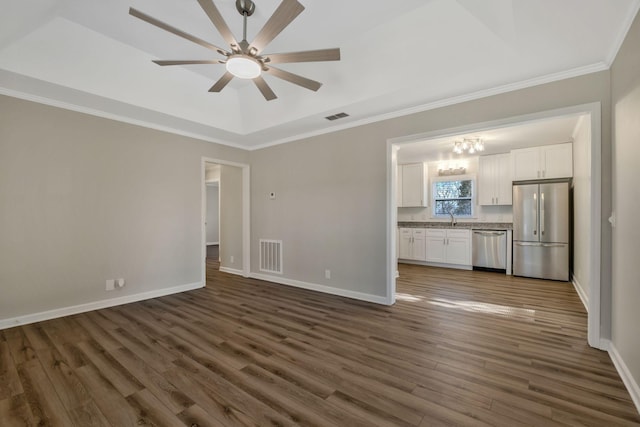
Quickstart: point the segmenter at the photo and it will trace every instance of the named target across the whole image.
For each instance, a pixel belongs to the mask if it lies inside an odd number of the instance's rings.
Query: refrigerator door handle
[[[541,235],[543,235],[544,237],[545,227],[545,211],[544,194],[545,193],[541,192],[540,201],[541,206],[540,209],[540,225]]]
[[[544,246],[540,243],[536,242],[514,242],[514,245],[519,246],[534,246],[539,247]]]
[[[534,226],[533,235],[537,235],[537,228],[539,219],[538,218],[538,204],[537,193],[534,193],[533,197],[534,199],[535,208],[534,209],[535,215],[535,219]]]
[[[547,247],[562,247],[566,246],[566,244],[560,243],[553,243],[551,244],[542,244],[542,246],[546,248]]]

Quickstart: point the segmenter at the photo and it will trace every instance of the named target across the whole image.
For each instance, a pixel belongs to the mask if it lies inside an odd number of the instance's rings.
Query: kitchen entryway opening
[[[610,230],[602,226],[601,155],[601,109],[599,103],[593,103],[391,139],[387,145],[387,206],[387,303],[410,299],[412,295],[396,294],[396,279],[399,275],[398,258],[404,263],[471,270],[475,264],[488,263],[503,274],[510,274],[514,265],[511,232],[513,217],[511,182],[551,178],[555,176],[572,176],[573,200],[573,222],[570,228],[573,249],[567,278],[574,286],[588,313],[588,342],[592,347],[602,348],[610,325],[610,309],[602,304],[610,293],[610,259],[601,248],[610,238]],[[496,245],[501,256],[487,261],[488,250],[482,262],[473,259],[481,250],[474,248],[472,229],[507,231],[507,248]],[[546,159],[546,168],[536,167],[534,159]],[[470,149],[478,140],[482,141],[484,150]],[[463,154],[453,153],[457,141]],[[509,185],[502,184],[506,175]],[[454,304],[455,308],[465,308]]]

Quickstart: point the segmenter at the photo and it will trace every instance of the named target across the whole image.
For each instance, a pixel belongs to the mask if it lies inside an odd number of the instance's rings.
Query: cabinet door
[[[412,229],[406,228],[400,228],[399,245],[399,258],[404,259],[411,259],[412,232]]]
[[[425,186],[425,165],[421,163],[409,164],[402,165],[402,207],[426,207]]]
[[[426,260],[432,262],[444,263],[446,260],[445,246],[446,238],[445,230],[435,229],[428,229],[426,232]]]
[[[412,258],[413,260],[426,261],[426,238],[424,229],[413,229],[413,237]]]
[[[540,151],[539,147],[532,147],[534,148],[520,149],[511,151],[512,173],[513,182],[514,181],[536,179],[541,178],[540,167]]]
[[[481,156],[479,159],[478,188],[478,205],[491,205],[495,204],[496,191],[495,167],[496,161],[495,156]]]
[[[542,178],[548,179],[553,178],[567,178],[573,176],[572,149],[572,143],[566,143],[542,147],[542,161],[543,165],[542,170]]]
[[[512,205],[512,188],[511,165],[511,156],[508,152],[507,154],[496,155],[494,166],[496,187],[496,205]]]
[[[466,265],[471,265],[470,248],[470,238],[452,237],[447,238],[446,253],[446,262],[451,264]]]

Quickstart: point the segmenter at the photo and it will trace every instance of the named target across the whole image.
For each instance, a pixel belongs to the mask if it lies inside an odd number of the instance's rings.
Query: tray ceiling
[[[341,62],[283,64],[282,68],[325,83],[316,93],[266,76],[279,98],[267,103],[252,83],[234,79],[222,93],[206,92],[225,70],[223,65],[193,65],[181,67],[158,67],[151,59],[214,59],[215,53],[158,29],[128,15],[128,7],[134,7],[172,25],[215,44],[225,44],[195,0],[34,0],[7,2],[0,18],[0,92],[248,149],[274,144],[453,102],[608,68],[638,9],[639,0],[546,0],[526,1],[504,0],[409,0],[393,2],[379,0],[323,1],[300,0],[307,9],[268,46],[267,53],[339,47],[343,50]],[[280,2],[276,0],[256,0],[256,13],[249,19],[248,40],[257,33]],[[236,36],[242,33],[242,17],[236,12],[234,0],[216,0],[216,4]],[[323,117],[344,111],[350,117],[330,122]]]

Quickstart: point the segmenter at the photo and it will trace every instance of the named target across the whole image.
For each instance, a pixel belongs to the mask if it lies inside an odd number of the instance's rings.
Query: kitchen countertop
[[[510,230],[514,227],[512,223],[501,223],[479,222],[458,222],[455,226],[451,226],[449,222],[419,222],[414,221],[410,222],[398,222],[398,227],[403,228],[431,228],[454,229],[463,229],[506,230]]]

